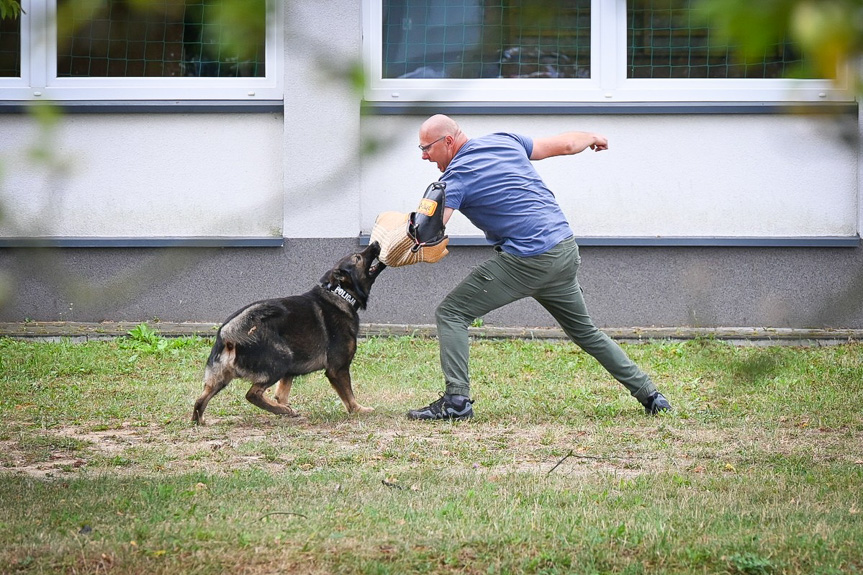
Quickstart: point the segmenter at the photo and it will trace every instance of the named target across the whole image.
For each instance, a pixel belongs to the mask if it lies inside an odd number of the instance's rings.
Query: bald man
[[[653,414],[671,409],[671,405],[650,379],[613,340],[595,326],[588,313],[577,278],[580,256],[571,228],[554,196],[534,168],[532,161],[558,156],[577,154],[588,149],[598,152],[609,149],[607,139],[599,134],[584,132],[569,132],[550,137],[534,139],[518,134],[498,133],[470,139],[453,119],[444,115],[436,115],[423,122],[419,132],[419,141],[423,159],[436,164],[446,185],[446,200],[443,217],[446,225],[454,210],[458,210],[483,232],[495,251],[493,257],[471,271],[465,279],[447,295],[436,311],[441,366],[445,380],[445,393],[427,406],[408,412],[408,418],[421,420],[468,419],[474,415],[470,395],[468,326],[476,319],[495,309],[523,298],[532,297],[548,310],[571,340],[594,358],[643,405],[646,413]]]

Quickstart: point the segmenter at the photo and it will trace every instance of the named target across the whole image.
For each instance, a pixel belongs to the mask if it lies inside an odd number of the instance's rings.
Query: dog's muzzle
[[[371,262],[367,272],[370,277],[374,278],[388,266],[378,259],[381,251],[380,244],[375,241],[370,244],[371,253],[369,254],[371,257]]]

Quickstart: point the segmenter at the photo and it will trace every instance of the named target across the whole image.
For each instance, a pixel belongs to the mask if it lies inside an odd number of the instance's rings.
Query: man
[[[652,382],[613,340],[595,326],[588,313],[577,278],[580,257],[573,233],[557,201],[530,162],[556,156],[577,154],[589,148],[598,152],[609,148],[606,138],[595,133],[571,132],[535,140],[516,134],[500,133],[469,139],[454,120],[444,115],[434,115],[422,124],[418,135],[423,159],[436,163],[446,185],[446,198],[443,219],[446,225],[454,210],[459,210],[486,235],[496,252],[493,257],[476,268],[447,295],[436,311],[441,366],[445,377],[446,391],[440,398],[425,407],[409,411],[407,418],[425,420],[471,418],[473,414],[468,365],[469,359],[468,326],[476,319],[497,308],[526,297],[532,297],[548,310],[571,340],[592,356],[640,402],[650,415],[671,409],[671,405]]]

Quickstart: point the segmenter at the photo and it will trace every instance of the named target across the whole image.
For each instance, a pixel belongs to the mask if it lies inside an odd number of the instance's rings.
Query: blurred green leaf
[[[217,40],[225,51],[235,54],[240,61],[254,59],[258,45],[257,39],[266,38],[266,28],[267,6],[266,0],[226,0],[216,5],[216,9],[208,12],[208,20],[205,24],[213,24],[221,31]]]
[[[860,58],[863,54],[863,0],[694,0],[692,4],[703,20],[708,23],[717,41],[734,45],[745,59],[752,60],[760,58],[772,46],[789,41],[801,51],[806,71],[810,76],[835,79],[842,85],[854,86],[860,94],[860,85],[856,83]]]
[[[23,11],[19,0],[0,0],[0,19],[11,19],[18,18]]]

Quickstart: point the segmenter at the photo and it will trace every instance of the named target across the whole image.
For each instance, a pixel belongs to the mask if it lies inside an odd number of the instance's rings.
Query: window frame
[[[474,79],[383,79],[383,0],[363,0],[363,55],[367,77],[365,96],[367,101],[378,103],[417,102],[516,102],[535,103],[544,102],[584,104],[706,102],[852,102],[856,99],[849,86],[838,85],[829,79],[636,79],[627,77],[627,0],[591,0],[591,75],[589,79],[565,78],[554,79],[536,78],[526,79],[496,78]]]
[[[267,32],[265,52],[265,77],[218,78],[196,77],[122,77],[60,78],[56,75],[57,53],[56,0],[22,0],[21,27],[21,78],[0,78],[0,101],[168,101],[262,101],[283,100],[283,33],[284,3],[277,0],[267,0]]]

